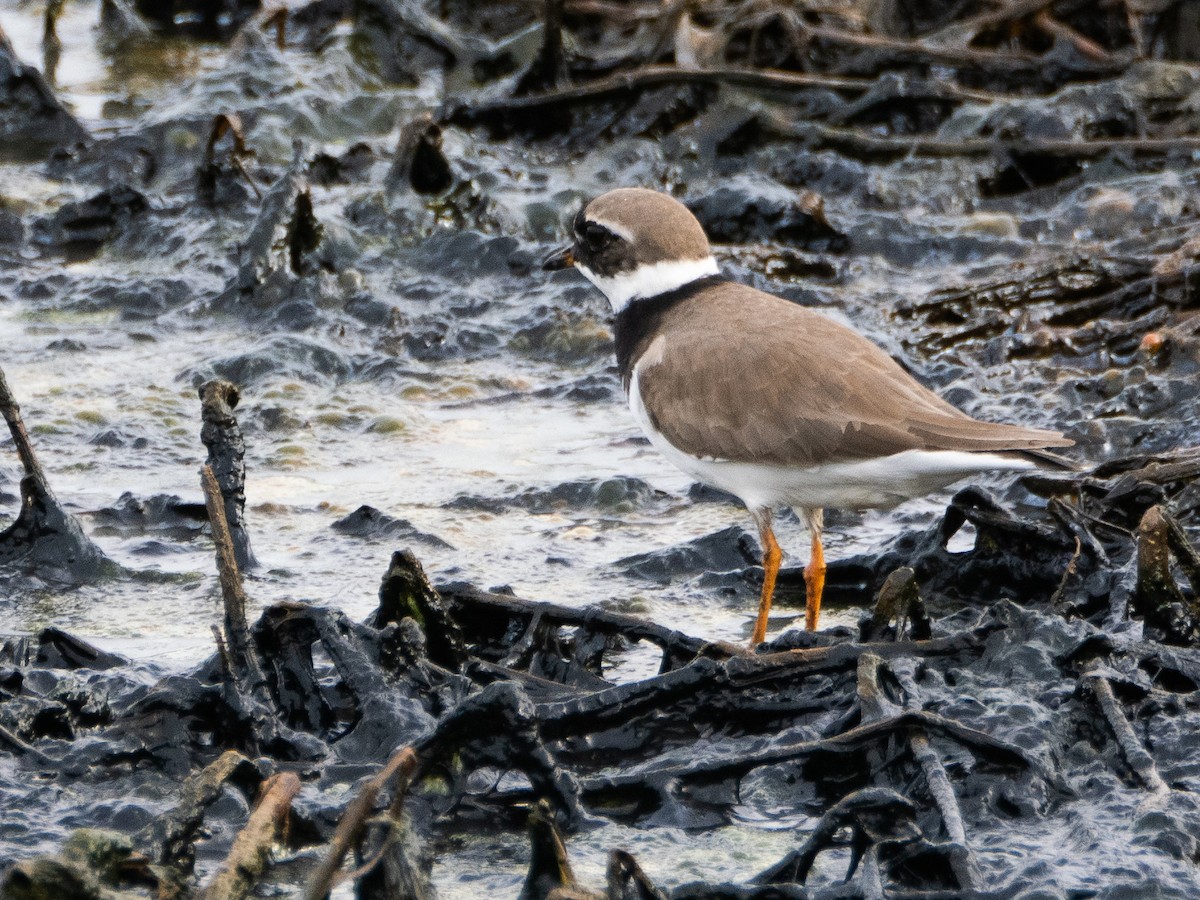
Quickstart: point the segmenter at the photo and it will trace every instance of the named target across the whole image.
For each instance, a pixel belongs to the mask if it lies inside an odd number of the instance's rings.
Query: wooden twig
[[[154,862],[163,865],[191,869],[191,843],[202,822],[204,812],[218,797],[226,782],[237,768],[248,761],[246,757],[234,750],[228,750],[201,771],[190,776],[180,789],[180,799],[175,807],[156,818],[143,829],[139,836],[138,844],[155,848],[151,855]]]
[[[1075,537],[1075,549],[1072,556],[1064,570],[1061,580],[1050,600],[1051,607],[1057,607],[1061,601],[1070,577],[1075,573],[1082,550],[1082,543],[1080,538],[1077,534]]]
[[[1071,43],[1081,55],[1095,62],[1103,64],[1111,64],[1115,62],[1113,56],[1099,44],[1052,16],[1048,9],[1043,8],[1033,18],[1033,23],[1040,29],[1055,39],[1061,39]]]
[[[202,384],[198,392],[201,403],[201,441],[208,450],[207,463],[211,468],[222,497],[226,525],[231,541],[237,566],[243,572],[253,569],[256,565],[244,516],[245,498],[245,442],[235,412],[240,399],[240,392],[234,384],[223,379],[213,379]]]
[[[779,137],[804,141],[814,148],[830,147],[845,153],[867,156],[901,156],[905,155],[939,157],[982,156],[1001,154],[1038,154],[1084,159],[1112,152],[1151,153],[1162,154],[1192,152],[1200,149],[1200,137],[1067,139],[988,138],[952,140],[919,136],[885,136],[851,128],[831,126],[813,122],[798,122],[782,116],[772,117],[763,123],[769,133]]]
[[[265,782],[261,799],[235,840],[223,864],[208,886],[201,894],[202,900],[243,900],[249,896],[266,867],[271,849],[286,822],[292,800],[300,790],[301,784],[297,774],[286,772],[272,776]]]
[[[617,849],[610,851],[606,874],[608,892],[607,896],[611,898],[637,897],[641,900],[666,900],[666,895],[649,879],[633,856],[627,851]]]
[[[337,874],[348,852],[361,840],[378,795],[391,780],[398,778],[407,782],[416,770],[419,761],[415,753],[410,747],[404,747],[394,753],[382,769],[364,785],[344,813],[330,842],[329,851],[310,877],[304,892],[304,900],[325,900],[335,883]]]
[[[240,117],[234,113],[221,113],[214,118],[205,147],[201,173],[214,184],[217,174],[216,154],[215,149],[217,144],[226,134],[230,134],[232,144],[228,156],[231,163],[250,186],[257,199],[261,200],[262,195],[256,183],[244,166],[242,158],[251,154],[246,144]],[[283,15],[283,21],[286,22],[286,10],[279,10]],[[278,25],[278,34],[282,36],[282,25]],[[266,21],[274,21],[275,17]]]
[[[54,761],[2,725],[0,725],[0,746],[6,746],[16,753],[33,759],[40,765],[55,765]]]
[[[966,48],[938,47],[924,43],[888,37],[858,33],[820,26],[799,24],[800,31],[808,38],[849,47],[877,51],[884,56],[878,62],[893,64],[900,58],[923,63],[949,65],[960,68],[971,68],[1006,72],[1021,72],[1038,73],[1045,68],[1045,60],[1038,55]],[[1128,65],[1131,60],[1113,60],[1109,65],[1096,68],[1109,71],[1118,71]]]
[[[443,120],[457,124],[469,124],[486,115],[538,110],[562,106],[570,107],[586,101],[602,100],[612,96],[664,85],[691,84],[727,84],[750,88],[784,90],[824,89],[862,91],[869,89],[876,82],[867,79],[743,68],[684,69],[663,65],[649,65],[629,71],[621,72],[577,86],[484,104],[477,107],[459,106],[443,116]]]
[[[1173,554],[1180,569],[1191,584],[1194,595],[1192,603],[1192,614],[1200,619],[1200,553],[1190,540],[1180,523],[1171,515],[1165,514],[1167,545]]]
[[[1169,643],[1185,643],[1198,623],[1186,621],[1183,611],[1189,608],[1171,570],[1171,550],[1167,518],[1161,507],[1156,505],[1147,510],[1136,529],[1137,550],[1136,561],[1136,585],[1134,597],[1135,609],[1143,618],[1146,629],[1160,633]]]
[[[1091,690],[1114,734],[1118,746],[1127,763],[1144,785],[1156,794],[1167,793],[1170,789],[1158,772],[1154,759],[1139,741],[1112,689],[1110,682],[1099,672],[1089,672],[1083,676],[1083,683]]]
[[[601,634],[619,634],[631,640],[641,640],[658,645],[664,653],[660,671],[666,672],[701,655],[727,657],[731,652],[719,646],[635,616],[590,607],[581,609],[558,604],[535,602],[507,595],[484,592],[462,585],[451,585],[440,588],[441,597],[449,606],[452,617],[463,626],[478,622],[487,615],[517,617],[527,621],[540,615],[543,622],[556,626],[584,627]]]
[[[218,571],[223,601],[225,638],[230,660],[236,677],[250,680],[252,685],[261,679],[257,658],[252,650],[246,616],[247,598],[244,589],[225,515],[224,501],[211,466],[205,464],[201,470],[201,479],[215,547]]]
[[[981,876],[978,863],[968,841],[958,801],[940,756],[933,748],[924,729],[915,727],[909,730],[908,739],[910,750],[920,766],[929,791],[940,814],[948,837],[957,846],[950,856],[950,863],[961,890],[979,889]],[[919,690],[909,671],[899,666],[891,666],[890,670],[904,690],[908,704],[915,708]]]
[[[7,383],[4,373],[0,369],[0,411],[7,424],[19,458],[26,474],[35,478],[39,483],[46,494],[52,495],[43,470],[35,454],[20,412],[20,408]]]
[[[1014,22],[1019,19],[1035,14],[1052,5],[1057,0],[1015,0],[996,9],[987,11],[969,18],[950,23],[937,31],[921,36],[922,43],[933,45],[944,45],[964,34],[972,39],[985,31]]]

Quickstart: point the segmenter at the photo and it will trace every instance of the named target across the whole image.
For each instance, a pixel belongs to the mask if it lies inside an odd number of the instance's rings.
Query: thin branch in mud
[[[286,29],[288,18],[288,11],[286,7],[281,7],[269,13],[261,22],[262,30],[273,29],[275,34],[275,43],[278,50],[282,51],[286,49],[287,43]]]
[[[911,623],[911,638],[924,641],[931,637],[931,624],[921,600],[914,570],[910,567],[904,566],[890,573],[880,589],[870,620],[863,625],[861,637],[863,642],[878,639],[892,621],[896,622],[895,638],[899,641],[906,623]]]
[[[257,199],[261,200],[262,195],[256,183],[244,166],[242,158],[253,154],[247,147],[240,117],[233,113],[221,113],[214,118],[205,147],[204,155],[200,173],[202,191],[211,201],[219,173],[216,157],[216,146],[221,139],[227,135],[231,136],[232,145],[228,154],[229,161],[250,187]],[[277,24],[277,38],[282,45],[283,28],[286,21],[286,9],[277,11],[283,14],[282,24]],[[267,20],[264,25],[278,20],[278,13]]]
[[[1038,73],[1046,66],[1045,60],[1039,56],[1025,53],[1016,53],[969,48],[937,47],[923,43],[896,38],[852,32],[828,27],[799,24],[800,29],[805,38],[874,52],[876,65],[883,68],[914,62],[948,65],[1001,73],[1025,72]],[[1113,72],[1120,71],[1132,61],[1112,59],[1107,66],[1095,66],[1100,71]]]
[[[920,766],[928,789],[940,814],[948,836],[956,846],[950,855],[950,863],[961,889],[978,889],[981,877],[977,860],[969,844],[958,801],[939,754],[934,750],[924,729],[917,727],[909,730],[908,739],[910,750]],[[909,672],[899,667],[889,667],[906,694],[909,703],[915,703],[918,693],[917,685]]]
[[[626,850],[612,850],[609,855],[606,875],[608,898],[635,898],[635,900],[666,900],[666,896],[650,879],[644,872],[634,857]]]
[[[1052,16],[1047,8],[1043,8],[1032,19],[1035,26],[1053,38],[1065,40],[1073,45],[1079,54],[1095,62],[1107,65],[1113,65],[1117,62],[1112,55],[1099,44]]]
[[[536,90],[542,91],[556,87],[567,79],[567,73],[562,38],[564,0],[543,0],[543,41],[536,57],[528,70],[520,80],[515,90],[518,95]]]
[[[664,65],[651,65],[632,70],[621,72],[577,86],[482,104],[478,106],[458,106],[443,114],[442,121],[469,126],[485,116],[536,110],[574,107],[585,101],[598,101],[614,96],[660,86],[687,84],[728,84],[751,88],[787,90],[822,89],[865,91],[874,84],[874,80],[793,72],[739,68],[685,69]]]
[[[935,32],[922,36],[922,43],[933,45],[947,45],[960,36],[966,36],[968,43],[982,32],[994,29],[1000,26],[1008,26],[1025,17],[1033,15],[1052,5],[1057,0],[1012,0],[999,8],[981,13],[969,18],[953,22]]]
[[[43,17],[43,38],[42,42],[43,58],[43,73],[48,85],[56,87],[56,73],[62,50],[62,43],[57,31],[57,23],[64,6],[64,0],[48,0]]]
[[[337,874],[347,854],[361,839],[372,814],[377,796],[394,778],[399,785],[406,785],[417,769],[418,759],[414,751],[408,746],[396,751],[380,771],[360,789],[359,793],[347,807],[330,842],[330,847],[325,857],[312,874],[305,888],[303,900],[325,900],[337,879]],[[403,789],[398,787],[398,793]]]
[[[1097,672],[1089,672],[1083,678],[1083,682],[1093,694],[1113,732],[1118,746],[1126,761],[1142,783],[1154,793],[1167,793],[1170,789],[1158,772],[1154,759],[1138,739],[1113,691],[1109,680]]]
[[[14,563],[23,565],[47,580],[77,583],[92,580],[107,570],[110,564],[104,554],[84,533],[78,522],[58,501],[35,454],[17,403],[0,369],[0,412],[7,424],[25,473],[20,483],[21,507],[16,521],[0,532],[0,566]]]
[[[236,839],[219,871],[201,895],[202,900],[243,900],[250,895],[266,867],[272,847],[276,842],[285,823],[293,800],[302,785],[295,773],[285,772],[273,776],[265,782],[261,799]]]
[[[1172,516],[1164,514],[1167,531],[1167,545],[1173,554],[1180,569],[1188,579],[1195,595],[1192,601],[1192,615],[1200,619],[1200,553],[1190,540],[1180,523]]]
[[[158,848],[152,854],[152,859],[158,864],[190,870],[192,857],[191,844],[202,822],[205,811],[219,796],[226,783],[238,767],[249,762],[245,756],[235,750],[228,750],[201,771],[190,776],[180,789],[180,800],[173,809],[159,816],[144,828],[139,836],[139,844]]]
[[[0,411],[7,424],[19,458],[26,474],[36,479],[44,493],[53,496],[43,471],[34,451],[20,412],[20,408],[7,383],[4,373],[0,369]]]
[[[528,815],[528,831],[531,848],[531,856],[526,878],[521,893],[521,897],[534,898],[546,897],[563,892],[578,892],[580,888],[569,859],[564,842],[556,822],[554,809],[545,799],[540,799]]]
[[[202,383],[198,392],[201,403],[201,441],[208,451],[207,462],[212,469],[222,496],[226,527],[229,533],[237,566],[244,572],[257,566],[244,516],[246,471],[244,438],[234,411],[240,400],[240,390],[230,382],[219,378]]]
[[[1051,597],[1050,602],[1051,607],[1057,608],[1061,602],[1067,585],[1069,580],[1076,570],[1082,551],[1082,542],[1077,534],[1075,537],[1075,549],[1067,565],[1064,570],[1062,577],[1055,591]]]
[[[0,724],[0,746],[6,746],[16,753],[33,759],[40,765],[55,765],[52,760],[4,726]]]
[[[223,602],[226,639],[234,672],[243,675],[251,671],[253,659],[246,616],[247,598],[243,587],[225,514],[224,501],[211,466],[206,463],[201,470],[201,480],[215,546],[217,563]]]
[[[906,710],[861,725],[830,737],[790,741],[786,735],[747,747],[731,747],[727,752],[713,753],[706,758],[652,763],[615,776],[590,779],[586,782],[585,793],[602,793],[609,788],[644,784],[649,780],[686,781],[690,779],[740,776],[763,766],[795,761],[820,753],[856,753],[877,742],[905,735],[909,729],[920,727],[959,744],[976,755],[1000,764],[1031,770],[1048,779],[1052,778],[1037,761],[1016,745],[931,712],[916,710]]]
[[[838,833],[847,828],[851,829],[856,847],[868,843],[874,846],[883,841],[900,843],[920,839],[920,830],[916,822],[916,807],[909,799],[889,788],[868,787],[847,794],[826,810],[809,833],[803,845],[757,876],[753,882],[760,884],[805,884],[818,854],[828,848],[842,845],[837,841]],[[853,873],[856,860],[852,855],[847,881]],[[874,896],[881,897],[882,893],[876,891]],[[864,890],[863,895],[872,896]]]
[[[892,156],[968,157],[1001,154],[1038,154],[1068,158],[1087,159],[1111,152],[1162,154],[1182,153],[1200,150],[1200,137],[1149,138],[1046,139],[1008,138],[964,139],[952,140],[919,136],[886,136],[852,128],[831,126],[813,122],[798,122],[781,114],[762,121],[766,129],[773,136],[803,141],[812,149],[834,149],[847,154],[866,158]]]
[[[512,618],[518,618],[527,623],[535,616],[540,616],[543,622],[554,626],[583,627],[601,634],[619,634],[630,640],[641,640],[658,645],[663,653],[660,671],[667,672],[700,656],[729,657],[733,651],[635,616],[589,607],[581,609],[553,603],[534,602],[507,595],[485,592],[461,585],[448,585],[441,590],[442,599],[448,604],[452,616],[469,636],[473,628],[493,622],[502,622],[501,633],[506,629]]]

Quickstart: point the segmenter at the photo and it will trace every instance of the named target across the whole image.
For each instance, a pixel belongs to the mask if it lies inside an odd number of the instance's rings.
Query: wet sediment
[[[848,563],[864,606],[878,584],[878,598],[858,630],[790,631],[755,651],[695,638],[622,613],[528,601],[459,584],[432,585],[413,553],[397,552],[382,579],[377,610],[362,624],[331,608],[297,603],[271,605],[247,628],[246,598],[223,494],[210,465],[201,470],[226,612],[215,656],[190,672],[163,677],[53,629],[1,646],[0,743],[18,771],[54,787],[115,798],[143,824],[134,834],[91,827],[74,830],[58,852],[14,863],[0,886],[6,897],[246,897],[264,880],[320,899],[345,878],[362,897],[433,897],[432,854],[457,830],[528,827],[532,849],[521,897],[725,897],[1044,896],[1038,872],[1081,859],[1108,879],[1107,849],[1054,848],[1038,838],[1083,820],[1125,846],[1121,868],[1165,896],[1186,896],[1195,884],[1195,696],[1200,688],[1198,551],[1167,509],[1192,485],[1200,460],[1195,451],[1163,459],[1141,459],[1040,485],[1062,496],[1035,519],[1021,519],[976,489],[963,490],[931,530],[901,534],[882,554]],[[581,882],[569,862],[572,834],[605,827],[719,829],[752,812],[798,823],[796,848],[745,882],[656,885],[627,848],[611,849],[604,889]],[[223,816],[218,800],[238,790],[255,806],[228,845],[227,857],[197,887],[196,847]],[[659,675],[621,685],[606,679],[611,660],[641,641],[658,649]],[[205,444],[218,460],[241,449],[241,434],[227,404],[221,430],[210,427],[216,382],[202,389]],[[1145,508],[1136,531],[1112,538],[1113,523],[1130,514],[1130,495],[1162,500]],[[977,529],[973,549],[947,553],[950,537],[968,521]],[[1122,626],[1133,614],[1145,624],[1141,637]]]
[[[1200,694],[1197,401],[1197,23],[1188,5],[1085,2],[657,5],[317,2],[271,11],[247,3],[159,7],[105,1],[97,37],[126,84],[104,90],[104,121],[69,111],[71,36],[61,3],[46,10],[41,74],[0,39],[3,181],[0,234],[8,370],[32,374],[33,441],[0,375],[18,469],[0,468],[0,501],[18,510],[0,538],[6,606],[24,617],[50,597],[51,617],[102,602],[110,619],[147,602],[218,629],[215,651],[199,664],[175,667],[104,650],[53,626],[6,638],[0,651],[0,801],[23,815],[0,822],[3,892],[12,897],[244,896],[258,888],[306,896],[697,897],[1196,896],[1199,820],[1194,743]],[[544,404],[560,425],[620,399],[603,314],[580,286],[531,279],[533,265],[579,200],[620,181],[674,190],[700,217],[728,274],[852,317],[860,327],[968,412],[1066,429],[1095,466],[956,493],[936,516],[887,518],[876,546],[853,544],[830,564],[826,590],[837,624],[817,636],[787,630],[755,656],[691,627],[691,615],[726,605],[719,636],[733,638],[758,576],[754,540],[737,526],[620,543],[621,529],[702,516],[720,497],[654,489],[629,442],[604,444],[631,472],[546,475],[480,476],[421,452],[437,421],[474,418],[511,435],[524,405]],[[420,457],[396,489],[435,498],[412,503],[340,486],[337,504],[253,502],[254,479],[350,468],[388,454]],[[506,553],[469,537],[490,516],[510,539],[527,528],[525,571],[576,573],[530,584],[548,603],[478,586]],[[208,533],[218,540],[221,612],[198,615],[192,573],[212,567]],[[335,550],[293,553],[300,515],[317,515]],[[203,493],[193,476],[197,390],[212,478]],[[556,469],[539,450],[568,436],[543,432],[515,451]],[[147,78],[137,67],[170,65],[179,52],[187,75]],[[781,599],[804,594],[801,568],[782,574]],[[158,377],[139,382],[129,361],[138,349]],[[349,589],[380,583],[374,611]],[[56,365],[51,389],[38,356],[91,365]],[[862,519],[832,519],[852,535]]]

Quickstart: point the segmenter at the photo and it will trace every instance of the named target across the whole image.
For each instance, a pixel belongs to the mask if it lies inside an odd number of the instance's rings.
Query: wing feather
[[[743,285],[724,283],[671,310],[661,325],[669,336],[662,351],[637,368],[637,384],[645,409],[658,430],[677,448],[697,457],[805,467],[834,459],[855,460],[910,450],[1009,451],[1071,445],[1059,432],[973,420],[918,383],[881,349],[853,331],[816,312]],[[725,324],[719,332],[711,326],[716,320]]]

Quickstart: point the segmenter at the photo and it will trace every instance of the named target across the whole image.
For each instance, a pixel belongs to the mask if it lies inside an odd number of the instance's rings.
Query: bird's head
[[[702,226],[683,204],[666,194],[642,188],[622,188],[605,193],[586,204],[573,219],[573,244],[555,253],[546,260],[543,267],[552,271],[573,266],[605,294],[615,311],[619,312],[633,300],[656,296],[719,272]]]

